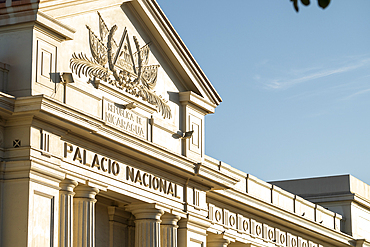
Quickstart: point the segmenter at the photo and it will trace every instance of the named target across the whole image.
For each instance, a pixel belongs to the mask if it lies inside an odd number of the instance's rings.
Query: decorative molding
[[[66,25],[52,17],[40,11],[38,11],[36,16],[36,20],[35,21],[46,28],[51,30],[67,40],[73,40],[74,38],[74,34],[76,30]]]
[[[89,26],[86,26],[89,31],[89,39],[92,58],[89,58],[83,53],[78,54],[74,53],[70,61],[71,70],[80,77],[82,75],[89,77],[91,82],[96,86],[103,81],[119,89],[136,97],[140,97],[144,101],[156,106],[158,110],[164,118],[172,118],[171,110],[165,99],[155,93],[154,89],[156,84],[159,65],[148,65],[150,49],[148,44],[140,47],[137,37],[133,36],[136,52],[133,53],[131,47],[127,29],[125,28],[118,45],[113,37],[117,29],[116,25],[109,29],[98,11],[99,19],[99,28],[100,38],[95,34]]]
[[[303,238],[284,231],[276,227],[270,226],[265,223],[256,220],[252,218],[248,218],[240,214],[235,213],[227,209],[218,207],[208,202],[208,219],[212,220],[212,225],[219,225],[214,228],[220,230],[219,226],[223,227],[225,236],[232,238],[236,237],[235,234],[235,229],[238,234],[247,235],[253,238],[260,239],[264,241],[272,244],[276,246],[299,247],[308,247],[308,243],[310,243],[310,246],[319,246],[319,245]]]
[[[237,207],[252,214],[258,215],[258,217],[273,217],[275,224],[283,225],[288,228],[294,229],[299,224],[302,234],[310,232],[310,235],[316,238],[320,238],[323,236],[332,243],[342,244],[346,244],[351,241],[351,237],[344,234],[334,227],[334,225],[330,227],[311,220],[279,207],[279,206],[266,202],[242,192],[234,190],[217,190],[210,193],[209,195],[207,192],[207,197],[213,200],[221,201],[228,204],[232,203],[233,207]],[[334,217],[332,222],[334,223]]]
[[[137,138],[132,135],[124,133],[104,125],[103,120],[97,117],[87,114],[79,112],[76,108],[66,105],[56,100],[44,95],[39,95],[30,97],[21,97],[16,100],[14,117],[17,114],[17,118],[13,117],[7,120],[8,124],[10,120],[14,124],[20,123],[25,124],[25,120],[19,121],[19,119],[27,117],[29,124],[35,118],[47,123],[67,130],[71,129],[71,135],[81,138],[80,140],[88,141],[91,143],[99,144],[99,138],[103,138],[109,141],[109,147],[112,152],[124,152],[128,156],[140,159],[145,156],[145,160],[155,166],[167,167],[169,172],[175,172],[185,177],[190,177],[194,182],[198,182],[208,187],[213,187],[213,189],[226,189],[236,184],[239,180],[227,174],[224,174],[218,170],[201,165],[198,177],[194,175],[195,161],[141,138]],[[14,150],[20,151],[20,147]],[[93,134],[88,132],[94,132]]]
[[[206,114],[213,113],[215,112],[216,105],[205,100],[205,99],[191,91],[188,91],[184,92],[180,92],[179,95],[179,99],[182,104],[186,104],[190,103],[196,106],[201,109],[201,110],[206,112]]]

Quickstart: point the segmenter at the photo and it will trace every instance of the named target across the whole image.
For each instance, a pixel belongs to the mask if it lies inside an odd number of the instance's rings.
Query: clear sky
[[[218,0],[157,0],[165,13],[187,46],[223,99],[215,114],[206,116],[206,154],[220,160],[266,181],[329,175],[350,174],[370,184],[370,0],[334,0],[325,11],[318,7],[316,0],[311,0],[311,5],[307,7],[300,5],[300,12],[296,13],[291,2],[287,0],[234,0],[230,1]]]

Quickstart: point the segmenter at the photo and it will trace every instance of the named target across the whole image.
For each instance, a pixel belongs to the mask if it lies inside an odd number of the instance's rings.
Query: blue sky
[[[370,184],[370,13],[370,0],[334,0],[325,11],[317,6],[317,1],[312,0],[309,8],[301,5],[299,13],[295,12],[290,0],[236,0],[230,1],[212,0],[157,0],[167,16],[185,43],[223,99],[215,114],[206,116],[206,154],[266,181],[297,178],[343,174],[350,174]]]

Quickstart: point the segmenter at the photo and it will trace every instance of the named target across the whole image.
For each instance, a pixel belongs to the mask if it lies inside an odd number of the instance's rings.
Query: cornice
[[[348,235],[339,231],[334,230],[308,219],[295,214],[270,203],[263,201],[241,192],[233,190],[219,190],[215,191],[207,192],[207,196],[214,199],[253,214],[289,228],[297,230],[298,228],[300,232],[337,246],[355,246],[355,239]]]
[[[66,25],[52,17],[40,11],[38,11],[36,18],[36,23],[41,25],[47,29],[48,29],[58,34],[67,40],[73,40],[74,38],[74,34],[76,30]]]
[[[128,1],[138,14],[142,17],[146,16],[147,18],[143,20],[148,27],[154,27],[150,29],[152,32],[156,31],[156,38],[161,40],[160,44],[162,47],[166,46],[166,52],[170,52],[173,53],[169,57],[176,60],[171,61],[174,64],[180,64],[185,71],[185,72],[199,90],[207,95],[213,104],[219,105],[222,100],[220,96],[202,70],[180,37],[163,12],[158,4],[155,0],[136,0],[132,1]]]
[[[2,92],[0,92],[0,106],[1,112],[7,113],[7,115],[12,113],[14,111],[15,97],[4,93]]]
[[[349,193],[332,194],[328,195],[310,196],[301,196],[304,198],[315,203],[334,203],[347,201],[348,202],[354,202],[364,207],[369,208],[370,208],[370,203],[368,199],[361,196],[355,193],[353,193],[347,192]]]
[[[60,19],[90,12],[94,12],[102,9],[111,7],[115,6],[119,6],[122,4],[122,0],[105,0],[103,5],[100,0],[50,0],[48,1],[41,1],[39,9],[46,13],[51,12],[56,13],[55,18]],[[83,4],[88,4],[88,8],[75,8]],[[68,11],[58,11],[63,8],[68,9]]]
[[[104,124],[103,120],[92,115],[81,113],[77,109],[50,98],[42,95],[37,96],[23,97],[16,100],[13,116],[19,117],[32,114],[38,119],[51,123],[64,129],[70,134],[75,133],[83,138],[94,142],[98,142],[102,145],[110,146],[116,150],[120,150],[126,154],[136,158],[151,163],[168,170],[174,173],[206,185],[214,189],[225,189],[234,185],[238,180],[229,175],[202,165],[197,164],[194,160],[188,158],[146,140],[139,138],[127,133],[120,132],[109,126]],[[166,169],[163,165],[167,165]]]
[[[196,166],[195,171],[195,175],[198,176],[209,177],[209,176],[224,180],[226,180],[229,185],[234,185],[241,180],[224,173],[218,172],[206,166],[201,163],[198,163]],[[217,189],[221,189],[219,188],[213,188],[214,190]],[[232,186],[228,187],[230,188]]]
[[[28,4],[22,4],[14,6],[7,6],[4,8],[0,8],[0,27],[2,26],[6,27],[10,25],[20,25],[26,23],[32,23],[35,25],[40,25],[44,28],[53,33],[57,34],[63,40],[72,40],[74,37],[75,30],[52,17],[40,11],[38,3],[30,3]],[[6,16],[5,18],[1,18],[2,16]]]
[[[186,91],[188,92],[180,92],[179,95],[179,101],[183,104],[191,103],[192,104],[198,107],[202,110],[206,112],[207,114],[216,112],[215,111],[216,105],[212,103],[207,101],[203,98],[191,91]]]

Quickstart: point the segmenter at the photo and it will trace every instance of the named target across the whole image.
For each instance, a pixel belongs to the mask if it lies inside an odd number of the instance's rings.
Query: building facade
[[[366,222],[352,222],[351,199],[335,198],[323,205],[331,210],[312,202],[311,198],[301,191],[292,191],[288,185],[284,191],[276,184],[267,183],[204,154],[204,117],[213,112],[222,100],[156,2],[150,0],[2,0],[0,7],[0,247],[32,247],[132,247],[157,246],[200,247],[277,246],[298,247],[341,246],[370,246],[366,240],[370,230],[354,230],[357,223],[366,226]],[[355,198],[361,198],[362,219],[368,215],[370,197],[366,185],[359,183],[365,189]],[[355,193],[347,186],[348,195]],[[338,205],[345,200],[347,206]]]

